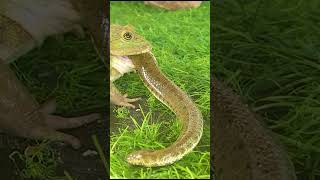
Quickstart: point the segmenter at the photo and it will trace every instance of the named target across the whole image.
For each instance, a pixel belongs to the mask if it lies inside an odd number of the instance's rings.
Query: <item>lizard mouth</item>
[[[111,48],[110,50],[110,54],[114,56],[129,56],[143,54],[151,51],[151,47],[148,46],[150,45],[146,45],[142,46],[138,46],[134,48],[130,47],[131,48],[126,48],[124,52],[123,48]],[[111,42],[110,42],[111,44],[113,43]]]
[[[133,56],[142,56],[142,55],[150,52],[148,51],[145,53],[141,53],[134,55],[126,55],[122,56],[112,55],[110,61],[111,59],[111,67],[115,69],[120,73],[123,74],[131,72],[136,70],[138,68],[136,67],[135,66],[132,57]]]
[[[127,56],[111,56],[111,64],[112,68],[116,69],[116,70],[122,74],[124,74],[132,71],[136,68],[135,67],[133,64],[131,59]]]

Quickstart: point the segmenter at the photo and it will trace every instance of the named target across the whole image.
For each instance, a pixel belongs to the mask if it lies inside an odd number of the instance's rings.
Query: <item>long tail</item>
[[[181,120],[182,126],[182,132],[178,139],[171,145],[165,149],[157,150],[142,150],[128,154],[127,160],[130,164],[151,167],[169,165],[180,159],[189,152],[197,145],[201,138],[203,129],[203,118],[201,113],[189,96],[162,74],[158,67],[154,56],[150,53],[146,53],[140,55],[130,56],[130,57],[140,77],[148,88],[158,99],[169,107],[177,116]]]

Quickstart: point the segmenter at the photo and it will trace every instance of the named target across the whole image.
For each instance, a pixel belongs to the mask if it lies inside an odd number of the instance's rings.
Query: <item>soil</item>
[[[117,129],[122,129],[127,127],[128,125],[128,129],[131,130],[135,129],[135,126],[132,120],[128,117],[124,119],[118,119],[113,111],[116,107],[115,105],[111,105],[110,108],[110,130],[111,134],[115,134],[119,133],[119,130]],[[149,110],[147,106],[146,100],[148,100],[144,97],[140,97],[142,98],[138,101],[132,104],[136,106],[136,108],[135,109],[131,108],[129,108],[130,114],[130,116],[132,116],[137,120],[138,124],[141,124],[143,119],[142,113],[137,109],[139,107],[139,103],[144,112],[146,112]]]

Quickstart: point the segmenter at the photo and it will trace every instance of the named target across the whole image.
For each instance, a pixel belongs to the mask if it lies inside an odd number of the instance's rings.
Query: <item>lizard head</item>
[[[125,26],[113,24],[110,28],[110,52],[112,56],[127,56],[140,54],[145,53],[151,51],[151,46],[147,40],[146,40],[141,36],[135,33],[133,29],[130,25]]]

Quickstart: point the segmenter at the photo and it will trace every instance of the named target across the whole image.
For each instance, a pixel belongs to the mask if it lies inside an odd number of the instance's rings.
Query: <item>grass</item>
[[[19,59],[12,64],[13,69],[17,74],[18,77],[31,92],[40,103],[44,102],[47,98],[52,96],[57,99],[58,106],[57,113],[63,114],[68,116],[76,114],[80,112],[92,111],[100,108],[101,109],[106,105],[105,100],[107,96],[107,83],[105,75],[105,68],[96,53],[89,38],[80,39],[70,34],[66,34],[63,41],[59,41],[51,37],[38,49],[32,51]]]
[[[108,167],[109,162],[107,162],[107,160],[105,156],[104,150],[102,148],[101,144],[99,142],[98,137],[97,139],[96,135],[92,135],[92,139],[97,150],[101,160],[102,160],[105,170],[106,176],[110,175],[109,174],[109,165]]]
[[[214,6],[213,21],[215,27],[214,55],[215,74],[226,82],[241,95],[256,112],[263,116],[268,125],[278,136],[285,146],[295,166],[297,176],[299,180],[314,180],[320,178],[320,60],[320,33],[319,14],[320,2],[316,0],[303,1],[299,0],[279,0],[263,1],[257,0],[251,1],[241,0],[235,1],[228,0],[224,1],[216,1]]]
[[[17,168],[18,176],[22,179],[39,179],[37,178],[46,179],[53,179],[55,180],[64,179],[64,177],[60,177],[56,176],[56,172],[55,171],[58,166],[58,163],[55,157],[56,153],[54,149],[51,149],[47,142],[42,142],[32,146],[28,146],[23,153],[16,151],[12,152],[9,157],[11,158],[14,163],[16,168]],[[21,163],[26,167],[19,168],[21,167],[19,167]]]
[[[143,2],[111,2],[111,23],[124,25],[129,24],[133,26],[137,32],[143,36],[154,46],[152,51],[157,59],[161,70],[181,88],[191,96],[200,109],[204,117],[205,128],[203,136],[198,146],[181,160],[169,166],[153,168],[138,167],[129,165],[125,160],[126,155],[134,150],[146,148],[159,149],[166,147],[175,141],[179,135],[180,126],[174,114],[151,94],[143,84],[137,75],[131,74],[123,77],[116,81],[116,85],[123,92],[128,93],[130,97],[139,96],[146,97],[147,108],[140,107],[137,112],[131,113],[125,108],[117,108],[113,110],[116,115],[119,123],[130,122],[135,127],[131,128],[126,124],[119,128],[117,132],[111,135],[110,149],[110,174],[112,178],[210,178],[210,122],[209,118],[210,108],[210,43],[209,45],[210,33],[209,25],[210,23],[210,6],[209,2],[204,2],[198,9],[172,11],[168,11],[153,7],[144,5]],[[136,116],[141,115],[141,119]]]

